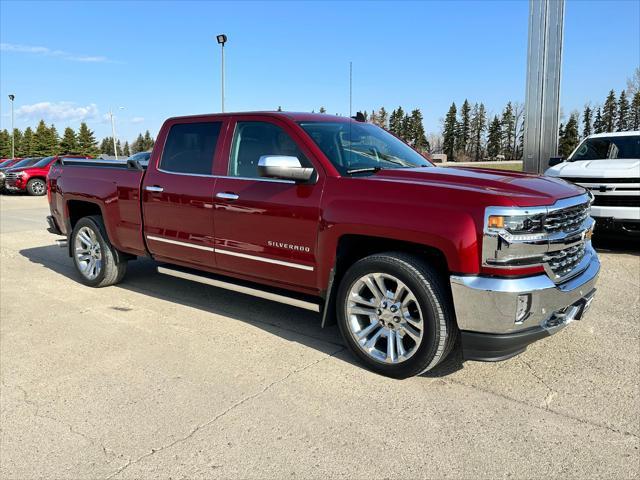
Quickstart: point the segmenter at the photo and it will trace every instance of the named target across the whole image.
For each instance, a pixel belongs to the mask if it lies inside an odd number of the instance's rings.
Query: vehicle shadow
[[[611,233],[600,233],[596,232],[592,239],[592,243],[596,251],[617,254],[629,254],[640,255],[640,237],[628,235]]]
[[[319,314],[293,307],[205,285],[160,274],[156,270],[156,263],[148,258],[129,262],[127,274],[123,282],[111,288],[119,288],[179,304],[246,323],[289,341],[298,343],[320,351],[352,365],[356,368],[363,368],[356,361],[344,345],[336,324],[321,329]],[[32,262],[43,266],[63,276],[79,281],[79,277],[65,249],[54,246],[43,246],[20,250],[20,254]],[[422,376],[437,377],[445,376],[463,367],[461,352],[457,348],[445,362]],[[114,304],[111,309],[118,310],[122,307]]]

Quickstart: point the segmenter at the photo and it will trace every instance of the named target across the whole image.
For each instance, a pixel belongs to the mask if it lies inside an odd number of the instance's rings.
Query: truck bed
[[[67,160],[51,168],[49,176],[49,185],[51,197],[51,212],[63,233],[68,234],[70,227],[66,224],[64,208],[67,201],[72,208],[74,200],[94,203],[102,212],[109,237],[115,247],[122,251],[138,255],[146,254],[142,231],[142,218],[140,200],[140,188],[145,171],[128,167],[126,162],[97,160]]]

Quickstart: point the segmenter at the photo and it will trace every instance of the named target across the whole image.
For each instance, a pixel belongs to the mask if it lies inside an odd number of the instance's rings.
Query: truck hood
[[[426,167],[428,168],[396,169],[390,169],[382,170],[368,178],[379,181],[390,181],[417,184],[455,189],[469,190],[488,195],[506,197],[507,203],[511,203],[516,206],[538,206],[551,205],[560,199],[576,196],[584,193],[585,189],[556,178],[504,170],[456,167]]]
[[[606,159],[604,160],[591,160],[568,162],[564,162],[548,169],[544,174],[557,177],[578,177],[582,178],[586,177],[599,178],[636,178],[640,177],[640,159]]]

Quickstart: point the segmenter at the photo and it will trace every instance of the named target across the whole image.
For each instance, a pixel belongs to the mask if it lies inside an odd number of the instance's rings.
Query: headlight
[[[544,218],[547,210],[539,211],[539,209],[529,209],[532,211],[526,211],[518,212],[513,208],[505,209],[505,212],[500,212],[501,208],[493,207],[487,210],[485,233],[494,234],[500,236],[509,241],[518,240],[529,240],[542,239],[546,237],[547,233],[544,228]]]
[[[490,207],[486,209],[483,242],[483,265],[494,267],[503,267],[507,268],[540,265],[542,260],[549,234],[545,229],[544,225],[547,208],[543,207],[522,208],[514,207]],[[535,244],[546,244],[543,249],[536,248]]]

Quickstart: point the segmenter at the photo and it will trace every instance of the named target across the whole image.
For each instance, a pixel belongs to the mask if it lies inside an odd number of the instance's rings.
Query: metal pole
[[[536,173],[542,173],[547,169],[550,157],[557,155],[558,141],[559,103],[563,37],[564,0],[530,0],[526,98],[525,102],[523,170]]]
[[[221,43],[221,110],[223,114],[225,111],[225,107],[224,103],[225,99],[224,86],[225,88],[224,59],[224,43]]]
[[[115,127],[113,113],[111,108],[109,114],[110,112],[112,131],[112,136],[114,151],[115,155],[115,159],[118,160],[118,156],[116,140]]]
[[[12,160],[15,160],[15,137],[14,116],[14,103],[15,95],[11,94],[9,98],[11,102],[11,125],[12,147],[12,152],[11,154]]]
[[[350,60],[349,67],[349,116],[351,119],[352,115],[352,63]]]

